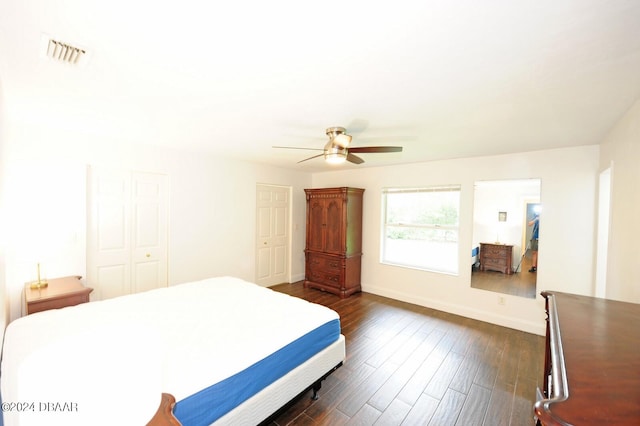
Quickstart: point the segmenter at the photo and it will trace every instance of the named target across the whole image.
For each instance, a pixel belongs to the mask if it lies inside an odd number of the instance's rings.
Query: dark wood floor
[[[332,308],[340,314],[343,334],[346,338],[347,357],[344,365],[325,380],[318,401],[310,400],[310,392],[302,397],[273,421],[272,425],[502,425],[533,425],[532,408],[535,398],[535,390],[541,380],[544,357],[544,337],[530,334],[366,293],[359,293],[345,299],[317,290],[306,289],[299,283],[278,285],[271,288]]]
[[[509,275],[494,271],[481,271],[477,268],[472,268],[471,287],[501,293],[528,298],[535,299],[537,295],[536,286],[536,279],[537,273],[528,272],[531,266],[531,258],[528,251],[518,264],[513,265],[518,270],[514,273]]]

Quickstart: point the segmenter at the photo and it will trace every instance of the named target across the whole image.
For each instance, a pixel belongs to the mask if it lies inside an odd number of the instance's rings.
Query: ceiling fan
[[[352,137],[346,133],[346,129],[342,127],[331,127],[326,129],[326,135],[330,138],[323,149],[294,147],[276,146],[272,148],[289,149],[295,149],[323,151],[323,153],[302,160],[297,163],[301,163],[316,158],[324,156],[325,160],[331,164],[339,164],[348,161],[355,164],[365,163],[363,159],[353,153],[379,153],[402,152],[403,148],[399,146],[389,146],[349,147]]]

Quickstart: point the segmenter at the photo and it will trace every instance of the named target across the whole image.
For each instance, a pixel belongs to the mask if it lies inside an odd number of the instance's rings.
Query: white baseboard
[[[302,274],[298,274],[294,275],[291,276],[291,283],[292,283],[304,280],[305,279],[305,275],[303,272]]]
[[[514,329],[542,336],[546,334],[546,330],[544,322],[535,322],[498,314],[488,310],[482,310],[456,304],[447,303],[434,299],[421,297],[374,286],[365,286],[362,291],[430,308],[449,313]]]

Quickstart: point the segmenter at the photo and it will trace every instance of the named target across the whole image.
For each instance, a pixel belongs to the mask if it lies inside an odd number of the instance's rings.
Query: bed
[[[345,339],[341,334],[338,314],[330,309],[231,277],[220,277],[127,296],[29,315],[9,324],[5,336],[0,378],[5,425],[53,425],[146,424],[153,418],[153,424],[216,425],[258,424],[301,393],[312,388],[315,397],[322,380],[342,364],[345,358]]]

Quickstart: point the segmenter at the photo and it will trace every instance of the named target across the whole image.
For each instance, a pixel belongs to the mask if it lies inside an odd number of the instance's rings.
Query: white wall
[[[601,144],[600,171],[612,166],[612,178],[610,219],[611,223],[609,237],[606,297],[610,299],[640,303],[640,99],[620,120]]]
[[[11,226],[8,245],[6,274],[11,305],[11,319],[19,318],[21,311],[21,291],[24,283],[35,278],[36,264],[34,253],[41,253],[48,278],[73,274],[86,275],[86,169],[89,164],[107,167],[169,174],[170,196],[169,285],[219,275],[234,275],[251,281],[255,280],[255,192],[257,183],[291,186],[293,190],[292,223],[298,227],[293,233],[292,272],[294,279],[302,279],[304,272],[304,247],[305,199],[303,189],[310,186],[311,176],[305,173],[155,147],[133,148],[127,143],[102,140],[99,135],[84,134],[64,129],[44,131],[34,124],[13,123],[10,129],[8,156],[6,165],[8,210]]]
[[[482,180],[541,178],[541,201],[544,211],[544,226],[541,230],[538,279],[538,292],[546,289],[582,294],[591,294],[593,285],[595,203],[599,149],[597,145],[497,156],[461,159],[385,167],[326,172],[313,175],[313,187],[351,186],[365,188],[364,202],[362,287],[364,291],[378,294],[493,323],[544,335],[544,305],[542,297],[538,296],[535,300],[500,294],[506,299],[506,306],[499,305],[496,293],[470,287],[471,268],[462,268],[458,277],[385,265],[379,263],[381,218],[381,191],[383,187],[447,184],[461,184],[460,260],[462,265],[467,265],[472,243],[472,214],[474,181]]]
[[[305,187],[352,186],[365,188],[363,288],[367,291],[539,334],[543,333],[543,303],[540,297],[535,300],[506,295],[507,305],[498,305],[496,293],[470,288],[470,268],[462,268],[459,276],[449,276],[379,264],[380,194],[382,187],[458,183],[462,185],[460,258],[466,262],[472,242],[473,183],[477,180],[540,178],[545,219],[540,248],[538,290],[549,289],[591,295],[593,286],[595,198],[599,160],[599,147],[591,146],[499,156],[463,159],[386,167],[317,173],[311,176],[305,173],[159,148],[132,148],[128,143],[103,140],[100,135],[80,133],[71,129],[43,130],[33,123],[10,123],[4,151],[6,158],[3,173],[5,180],[7,212],[11,223],[6,255],[6,278],[11,301],[11,318],[20,316],[20,295],[23,284],[35,277],[35,264],[30,255],[34,241],[45,233],[56,254],[46,268],[49,277],[71,274],[85,275],[86,166],[90,164],[118,168],[165,173],[170,176],[170,285],[214,275],[234,275],[254,281],[255,184],[262,183],[293,186],[293,225],[299,225],[293,234],[292,271],[294,280],[303,278],[304,264]]]
[[[8,299],[6,295],[6,283],[5,262],[7,221],[5,211],[6,202],[5,201],[5,178],[6,172],[5,161],[6,120],[5,113],[2,80],[0,77],[0,326],[2,331],[0,334],[0,348],[2,346],[4,335],[4,330],[9,320],[9,314]],[[1,417],[0,415],[0,424],[2,424]]]

